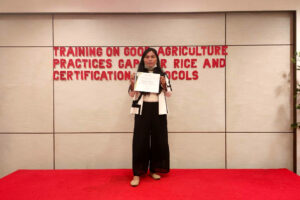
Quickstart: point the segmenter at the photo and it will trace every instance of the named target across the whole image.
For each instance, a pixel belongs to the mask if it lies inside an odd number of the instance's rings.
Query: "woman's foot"
[[[155,173],[151,173],[150,171],[150,175],[153,179],[158,180],[162,177],[161,176]]]
[[[139,185],[140,179],[140,177],[138,176],[134,176],[131,182],[130,181],[130,185],[134,187]]]

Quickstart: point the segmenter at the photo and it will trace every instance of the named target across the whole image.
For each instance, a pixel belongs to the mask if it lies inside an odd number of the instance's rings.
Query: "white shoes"
[[[150,175],[153,179],[158,180],[161,178],[160,175],[159,175],[155,173],[150,173]]]
[[[138,176],[134,176],[132,182],[131,180],[130,185],[134,187],[139,185],[140,179],[140,177]]]
[[[131,182],[130,181],[130,185],[134,187],[139,185],[140,179],[140,177],[138,176],[134,176]],[[151,173],[149,174],[153,179],[158,180],[162,177],[161,176],[155,173]]]

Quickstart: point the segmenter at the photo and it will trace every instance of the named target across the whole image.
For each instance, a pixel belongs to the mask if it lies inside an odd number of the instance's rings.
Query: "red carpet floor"
[[[162,174],[161,180],[155,180],[148,176],[141,177],[140,185],[136,187],[131,187],[129,183],[132,177],[132,171],[129,169],[89,169],[85,170],[18,170],[0,179],[0,199],[3,200],[72,200],[100,200],[104,199],[111,200],[141,200],[160,200],[158,199],[169,200],[185,199],[202,200],[233,200],[237,199],[242,200],[295,200],[300,199],[300,176],[286,169],[173,169],[167,174]]]

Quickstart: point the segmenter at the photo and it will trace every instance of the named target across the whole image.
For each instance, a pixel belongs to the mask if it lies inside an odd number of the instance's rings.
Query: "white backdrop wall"
[[[107,13],[114,12],[112,13],[125,12],[139,13],[146,12],[204,12],[227,11],[259,11],[299,10],[300,9],[300,5],[298,0],[239,0],[188,0],[184,1],[180,0],[152,0],[151,2],[144,0],[115,0],[111,1],[103,0],[79,0],[75,1],[71,0],[42,0],[38,1],[34,0],[21,1],[15,0],[1,0],[1,5],[0,12],[5,13],[13,13],[17,12],[20,13],[29,12],[46,13],[52,12],[57,13],[61,12],[65,13],[84,12],[89,13],[96,12]]]
[[[131,154],[133,118],[129,113],[131,100],[127,94],[128,81],[73,81],[65,82],[52,80],[52,72],[53,46],[146,46],[209,45],[228,45],[227,67],[208,70],[198,68],[199,79],[194,81],[178,80],[171,81],[174,89],[173,96],[168,99],[169,111],[169,140],[171,155],[171,168],[287,168],[293,171],[293,133],[290,125],[293,119],[292,102],[292,65],[290,58],[293,52],[293,12],[223,12],[224,13],[144,14],[17,14],[0,16],[0,65],[1,73],[0,84],[1,90],[0,107],[1,111],[0,120],[0,175],[3,176],[17,169],[124,168],[131,168]]]

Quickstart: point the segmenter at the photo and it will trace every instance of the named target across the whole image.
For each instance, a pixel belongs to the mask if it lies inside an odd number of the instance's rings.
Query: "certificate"
[[[159,86],[160,78],[160,74],[152,73],[137,72],[135,79],[136,80],[135,82],[134,89],[135,91],[148,92],[155,93],[159,93]]]

